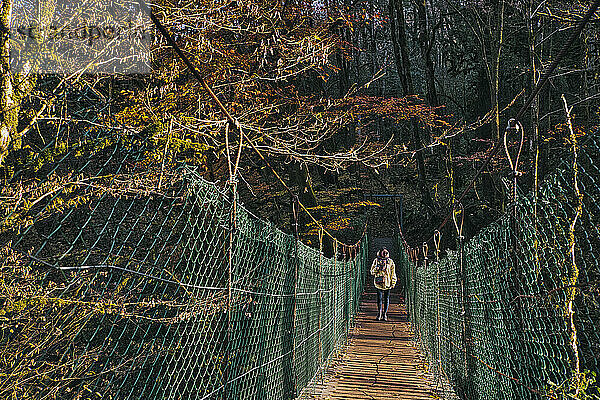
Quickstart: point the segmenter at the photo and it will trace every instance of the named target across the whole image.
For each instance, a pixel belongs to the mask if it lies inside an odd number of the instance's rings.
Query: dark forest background
[[[352,1],[228,1],[158,2],[152,8],[186,54],[200,70],[221,101],[239,121],[246,135],[303,203],[333,232],[350,241],[360,235],[365,215],[371,215],[372,228],[386,236],[396,228],[399,203],[391,201],[374,202],[364,194],[402,194],[405,236],[413,244],[421,243],[446,216],[454,200],[477,171],[493,143],[501,139],[508,119],[515,115],[589,6],[589,1],[370,0]],[[90,132],[117,131],[130,145],[143,147],[145,154],[137,166],[146,170],[146,187],[161,188],[164,173],[184,164],[196,166],[206,178],[223,183],[229,179],[225,138],[226,118],[159,34],[153,46],[153,73],[144,75],[88,74],[83,66],[80,74],[66,77],[30,74],[11,75],[7,56],[2,59],[0,171],[5,199],[10,199],[16,183],[23,185],[49,175],[43,166],[55,163],[77,143],[92,152],[97,143],[86,142]],[[584,30],[521,121],[525,134],[518,189],[527,193],[563,158],[567,143],[563,96],[571,107],[577,135],[590,135],[598,124],[599,72],[598,14]],[[239,189],[243,203],[255,213],[290,231],[292,198],[247,141],[242,146]],[[509,164],[502,150],[477,180],[463,203],[467,238],[504,213],[511,198],[512,182]],[[301,234],[306,241],[315,245],[319,229],[302,215]],[[10,2],[3,2],[2,25],[8,27]],[[10,38],[3,34],[1,43],[4,56],[10,51]],[[41,3],[39,18],[52,11],[52,4]],[[240,137],[232,128],[230,149],[236,149]],[[512,153],[518,146],[518,135],[508,139]]]

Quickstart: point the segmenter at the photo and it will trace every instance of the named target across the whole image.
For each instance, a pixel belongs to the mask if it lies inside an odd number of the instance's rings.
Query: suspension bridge
[[[326,258],[322,239],[315,249],[252,214],[238,200],[235,178],[244,140],[283,184],[278,175],[165,30],[150,11],[155,25],[218,105],[239,136],[238,161],[232,161],[226,136],[230,180],[225,187],[206,181],[195,169],[183,165],[157,173],[148,168],[147,145],[125,135],[91,129],[78,144],[44,149],[1,193],[0,245],[3,297],[0,306],[0,398],[79,399],[275,399],[423,399],[440,395],[465,399],[599,399],[600,343],[600,140],[598,134],[579,137],[572,133],[563,163],[529,194],[519,192],[515,183],[510,211],[469,239],[463,233],[464,209],[458,204],[500,147],[496,146],[443,222],[453,225],[454,249],[440,249],[440,227],[429,242],[418,244],[403,236],[402,228],[390,242],[399,280],[388,322],[375,321],[369,267],[382,238],[371,238],[369,226],[357,243],[345,244],[326,231],[302,204],[294,201],[295,214],[303,210],[333,243],[333,255]],[[522,117],[565,53],[561,50],[515,118]],[[564,47],[569,47],[600,4],[597,0]]]

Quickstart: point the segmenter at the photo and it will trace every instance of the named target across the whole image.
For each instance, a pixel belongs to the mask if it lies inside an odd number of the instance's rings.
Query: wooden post
[[[232,352],[230,348],[232,341],[232,307],[233,303],[232,294],[233,257],[234,236],[236,228],[237,196],[236,191],[237,187],[235,183],[231,181],[231,192],[230,192],[232,208],[230,213],[229,230],[228,257],[227,299],[226,307],[227,313],[227,319],[225,352],[226,356],[225,357],[226,361],[224,377],[225,383],[225,398],[230,398],[230,391],[231,389],[228,384],[229,378],[230,361],[229,358]]]
[[[321,380],[321,384],[324,384],[324,379],[323,362],[324,364],[323,355],[322,332],[322,325],[323,303],[322,285],[323,269],[323,229],[321,228],[319,232],[319,292],[319,365]]]
[[[297,311],[297,296],[298,290],[299,270],[298,247],[299,238],[298,227],[298,210],[299,206],[298,199],[295,195],[292,201],[292,215],[293,219],[292,221],[293,227],[295,252],[294,257],[294,284],[293,307],[292,336],[291,334],[292,342],[292,371],[294,379],[293,380],[293,393],[295,399],[298,393],[297,387],[296,370],[295,366],[297,360],[296,343]]]
[[[158,185],[158,189],[160,192],[164,171],[165,162],[168,152],[168,148],[170,143],[172,131],[174,117],[171,114],[167,136],[167,140],[165,146],[161,165],[161,169],[159,179]]]

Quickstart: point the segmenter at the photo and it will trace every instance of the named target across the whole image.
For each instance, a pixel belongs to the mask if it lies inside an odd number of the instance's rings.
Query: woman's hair
[[[377,257],[380,258],[384,258],[383,254],[385,251],[388,255],[389,257],[389,251],[385,247],[381,249],[377,252]]]

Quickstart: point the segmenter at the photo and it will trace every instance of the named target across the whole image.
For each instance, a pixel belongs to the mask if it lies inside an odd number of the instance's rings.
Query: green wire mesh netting
[[[148,157],[150,149],[133,137],[110,135],[94,135],[59,146],[55,143],[37,155],[2,191],[2,210],[0,228],[0,399],[293,399],[315,377],[343,345],[357,309],[364,282],[367,244],[366,236],[351,256],[340,251],[331,259],[255,217],[241,206],[234,207],[230,193],[208,182],[188,167],[165,169]]]
[[[600,140],[591,136],[579,147],[576,168],[573,154],[539,188],[538,197],[519,195],[515,214],[511,211],[464,244],[457,240],[457,249],[439,261],[429,260],[411,261],[406,253],[399,264],[404,284],[411,322],[433,370],[450,381],[462,399],[516,399],[567,398],[598,399],[599,392],[595,377],[600,370],[600,191]]]

